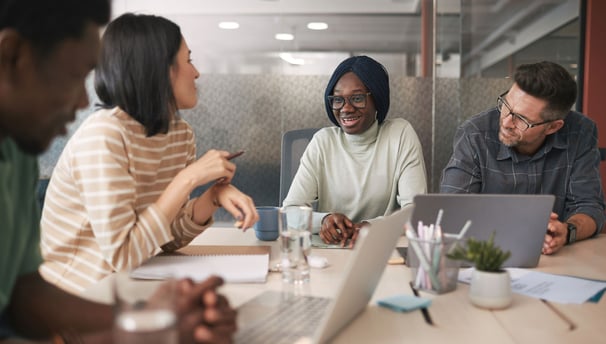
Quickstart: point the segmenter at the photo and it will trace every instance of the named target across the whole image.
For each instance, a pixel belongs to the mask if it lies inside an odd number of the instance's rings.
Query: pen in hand
[[[227,160],[231,160],[235,158],[240,156],[240,155],[244,154],[244,153],[243,149],[242,151],[239,151],[232,153],[226,157]]]
[[[242,150],[229,154],[226,158],[227,160],[231,160],[235,158],[240,156],[240,155],[244,154],[244,151]],[[222,183],[227,179],[224,177],[219,179],[215,182],[220,183]]]

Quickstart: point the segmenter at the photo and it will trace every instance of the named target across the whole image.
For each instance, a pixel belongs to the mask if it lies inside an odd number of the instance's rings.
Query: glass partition
[[[279,205],[280,144],[283,133],[292,129],[331,126],[324,109],[323,94],[328,78],[339,62],[352,55],[369,55],[385,65],[390,75],[391,97],[390,118],[401,117],[407,119],[415,128],[423,146],[431,192],[438,192],[441,172],[450,157],[452,138],[458,124],[472,115],[493,106],[497,95],[512,84],[508,78],[517,64],[547,59],[562,63],[576,74],[579,46],[578,1],[554,0],[544,1],[472,0],[336,0],[328,2],[321,0],[272,1],[228,0],[218,3],[188,0],[160,1],[144,0],[114,0],[114,17],[126,11],[151,13],[165,16],[179,24],[191,50],[194,63],[202,74],[198,80],[199,102],[194,109],[181,112],[185,119],[195,128],[199,156],[211,148],[247,151],[236,161],[238,169],[233,183],[254,198],[258,205]],[[41,177],[48,178],[67,139],[57,139],[41,160]],[[88,84],[92,106],[81,112],[70,130],[70,135],[93,110],[97,98],[92,87],[92,74]],[[424,31],[422,24],[424,15],[433,18],[431,32]],[[431,75],[423,75],[421,68],[423,60],[432,62]],[[291,40],[277,40],[275,34],[291,34]],[[422,45],[430,43],[429,56],[423,56]],[[220,25],[234,26],[238,29],[220,29]],[[316,29],[307,28],[316,22]]]

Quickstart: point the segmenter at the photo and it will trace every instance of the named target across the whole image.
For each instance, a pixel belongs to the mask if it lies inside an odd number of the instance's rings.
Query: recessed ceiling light
[[[289,41],[294,39],[294,35],[287,33],[279,33],[275,35],[275,39],[278,40],[280,40]]]
[[[311,22],[307,24],[307,28],[311,30],[325,30],[328,28],[328,24],[323,22]]]
[[[231,22],[225,21],[227,22],[221,22],[218,24],[219,28],[224,29],[238,29],[239,27],[239,23],[237,22]]]

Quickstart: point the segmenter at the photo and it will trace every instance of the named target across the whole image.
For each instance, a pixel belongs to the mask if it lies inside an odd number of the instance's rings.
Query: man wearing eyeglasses
[[[604,223],[604,202],[599,171],[600,158],[597,143],[597,128],[592,120],[580,113],[570,110],[576,99],[576,83],[567,71],[560,65],[546,61],[538,63],[522,65],[516,70],[512,87],[498,97],[496,107],[471,118],[459,127],[454,138],[453,154],[443,173],[440,192],[449,193],[538,194],[554,194],[556,198],[542,250],[543,254],[552,254],[567,244],[597,235],[601,230]]]

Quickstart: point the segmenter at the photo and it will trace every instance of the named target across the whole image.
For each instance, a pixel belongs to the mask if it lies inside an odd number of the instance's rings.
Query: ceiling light
[[[294,35],[287,33],[279,33],[275,35],[275,39],[278,40],[280,40],[289,41],[294,39]]]
[[[307,28],[311,30],[325,30],[328,28],[328,24],[323,22],[311,22],[307,24]]]
[[[225,21],[227,22],[221,22],[218,24],[219,28],[224,29],[238,29],[239,27],[239,23],[237,22],[229,22]]]
[[[304,59],[296,58],[290,53],[280,53],[279,56],[281,59],[293,65],[304,65],[305,63]]]

